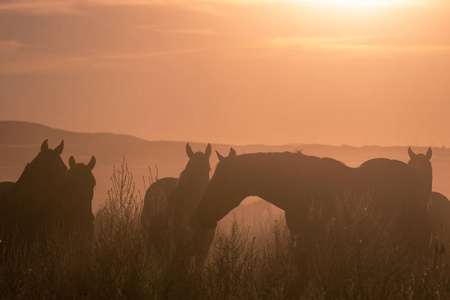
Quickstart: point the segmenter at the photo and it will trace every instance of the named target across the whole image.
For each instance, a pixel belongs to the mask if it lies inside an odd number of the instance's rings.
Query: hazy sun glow
[[[403,4],[408,2],[408,0],[286,0],[292,2],[305,2],[318,4],[325,5],[339,6],[358,7],[364,7],[385,6],[389,6],[394,5]]]

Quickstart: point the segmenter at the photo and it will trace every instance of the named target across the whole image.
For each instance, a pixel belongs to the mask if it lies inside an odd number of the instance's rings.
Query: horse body
[[[6,182],[1,182],[0,185],[0,196],[11,188],[14,184],[14,182],[9,182],[10,181]]]
[[[189,160],[184,171],[180,175],[179,179],[173,178],[164,178],[153,183],[149,188],[146,193],[141,221],[147,231],[148,231],[150,240],[155,247],[161,250],[165,248],[170,234],[176,247],[180,244],[187,240],[193,245],[196,253],[203,252],[200,254],[205,257],[214,238],[215,231],[207,229],[201,228],[194,217],[200,201],[209,182],[209,173],[210,169],[209,158],[211,151],[211,145],[208,144],[205,153],[200,152],[194,153],[188,143],[186,149]]]
[[[152,218],[154,214],[162,210],[164,203],[167,203],[168,198],[174,189],[179,179],[172,177],[165,177],[157,180],[147,189],[144,200],[144,204],[141,217],[141,223],[145,223]]]
[[[439,236],[443,231],[449,233],[450,231],[450,202],[448,198],[442,194],[437,192],[432,192],[431,197],[430,214],[432,219],[433,231],[435,235]]]
[[[65,175],[67,168],[60,156],[64,145],[62,141],[59,146],[54,149],[49,149],[46,140],[41,144],[41,150],[34,160],[25,167],[24,171],[18,180],[5,192],[0,197],[0,232],[3,236],[3,240],[7,240],[11,238],[16,234],[27,242],[33,242],[38,236],[42,236],[48,229],[55,225],[55,209],[60,198],[60,191],[64,189],[65,181]]]
[[[164,236],[163,232],[167,230],[165,222],[167,222],[165,214],[169,197],[177,184],[179,178],[169,177],[156,180],[147,190],[144,199],[144,204],[141,216],[141,225],[152,244],[160,248],[164,243]]]
[[[408,152],[410,158],[408,164],[417,174],[420,178],[424,187],[429,195],[429,214],[431,219],[433,232],[435,236],[439,236],[444,231],[450,230],[450,202],[448,198],[442,194],[437,192],[432,192],[432,168],[430,160],[432,155],[432,151],[430,147],[425,154],[416,154],[409,147]]]
[[[424,240],[427,226],[425,218],[426,204],[417,176],[406,164],[396,161],[377,159],[369,161],[357,168],[351,168],[340,162],[329,158],[320,158],[304,155],[300,153],[261,153],[245,154],[237,156],[231,152],[230,156],[221,159],[212,178],[199,207],[197,216],[200,224],[208,228],[214,228],[216,223],[248,196],[257,196],[284,210],[287,224],[292,234],[308,236],[308,214],[312,206],[321,210],[325,216],[329,216],[334,209],[335,198],[350,195],[365,195],[371,193],[373,205],[392,216],[397,212],[405,212],[405,206],[410,206],[403,215],[407,225],[412,226]],[[415,220],[418,226],[413,226]]]
[[[286,153],[263,153],[245,154],[234,157],[228,157],[219,163],[199,208],[198,215],[200,223],[213,228],[218,221],[248,196],[257,196],[286,211],[286,214],[293,214],[298,211],[305,212],[310,208],[313,201],[319,206],[323,204],[324,200],[335,195],[342,190],[343,182],[352,182],[353,177],[348,167],[341,163],[330,159],[322,160],[314,158],[317,168],[305,168],[305,164],[310,163],[305,160],[306,156],[300,154],[284,152]],[[334,176],[339,173],[344,176]],[[327,169],[329,173],[322,173]]]

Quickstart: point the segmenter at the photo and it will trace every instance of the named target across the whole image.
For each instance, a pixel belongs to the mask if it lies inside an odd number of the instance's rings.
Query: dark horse
[[[443,230],[450,230],[450,200],[441,193],[432,191],[432,167],[431,163],[432,151],[429,147],[426,154],[415,154],[409,146],[408,151],[409,158],[408,164],[418,175],[421,179],[423,185],[430,197],[429,207],[429,211],[431,219],[433,232],[438,237]]]
[[[83,234],[90,238],[93,234],[93,224],[94,216],[92,212],[92,202],[96,181],[92,171],[96,163],[95,157],[93,156],[87,165],[83,163],[77,163],[72,155],[69,159],[69,169],[66,174],[66,198],[69,201],[62,201],[61,203],[63,207],[61,207],[62,217],[64,224],[71,233]]]
[[[209,159],[211,152],[211,144],[206,147],[205,153],[199,152],[194,153],[188,143],[186,146],[186,152],[189,158],[188,163],[178,179],[174,178],[165,178],[158,180],[151,185],[148,189],[145,196],[141,222],[149,237],[150,242],[159,250],[166,250],[169,243],[174,242],[176,248],[183,243],[181,241],[188,241],[194,248],[195,253],[200,257],[200,261],[204,259],[214,238],[215,231],[207,229],[201,228],[194,216],[200,201],[209,182],[209,176],[210,168]]]
[[[236,156],[236,152],[232,148],[228,157],[218,156],[220,161],[200,204],[197,215],[200,225],[206,228],[215,228],[216,223],[248,196],[257,196],[284,210],[287,225],[293,235],[302,234],[304,247],[311,246],[313,237],[308,237],[308,213],[312,206],[320,208],[325,216],[329,216],[333,211],[336,197],[348,195],[371,195],[373,207],[383,211],[385,216],[390,219],[396,214],[400,219],[400,228],[405,241],[415,247],[427,247],[429,228],[427,216],[427,199],[418,177],[410,167],[399,161],[384,159],[375,159],[368,161],[357,168],[352,168],[334,159],[309,156],[298,153],[255,153]]]
[[[420,179],[428,195],[430,195],[432,191],[432,166],[430,160],[432,156],[432,149],[428,147],[426,154],[415,154],[412,150],[410,146],[408,149],[408,154],[410,158],[408,165],[416,172]]]
[[[42,237],[47,230],[53,228],[57,220],[55,212],[61,197],[61,193],[65,188],[65,177],[67,168],[60,156],[63,150],[64,142],[62,141],[59,146],[54,149],[49,149],[47,140],[42,143],[40,152],[32,162],[27,165],[19,179],[6,191],[0,197],[0,233],[2,236],[3,246],[14,238],[17,241],[30,243],[35,241],[37,237]]]
[[[5,182],[1,182],[0,185],[0,196],[8,190],[14,185],[14,182],[10,182],[9,181]]]

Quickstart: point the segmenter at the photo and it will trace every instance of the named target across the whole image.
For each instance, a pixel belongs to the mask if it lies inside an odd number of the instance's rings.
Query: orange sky
[[[110,0],[56,1],[48,0],[16,1],[0,0],[0,119],[32,121],[68,130],[93,132],[104,131],[130,134],[151,140],[173,140],[254,144],[308,143],[361,145],[368,144],[391,145],[450,145],[450,2],[442,0],[403,0],[394,5],[329,5],[323,0],[317,5],[314,0],[302,1],[225,0],[195,1]]]

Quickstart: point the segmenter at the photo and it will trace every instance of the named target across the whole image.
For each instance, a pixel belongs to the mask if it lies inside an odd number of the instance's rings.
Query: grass
[[[314,245],[307,249],[302,247],[302,237],[291,237],[283,219],[273,220],[268,230],[246,226],[236,220],[229,231],[218,232],[204,267],[200,268],[191,262],[189,253],[178,252],[174,255],[162,255],[149,246],[140,226],[141,199],[135,188],[132,176],[125,162],[114,171],[111,180],[112,186],[105,205],[96,215],[94,240],[90,244],[78,237],[66,239],[57,234],[44,245],[35,245],[27,248],[18,246],[11,256],[4,257],[0,266],[1,299],[255,299],[450,299],[450,291],[448,255],[445,246],[450,239],[447,237],[432,241],[429,255],[423,260],[416,259],[399,243],[393,222],[386,224],[382,222],[380,216],[370,210],[370,197],[344,197],[336,200],[336,212],[332,219],[324,219],[319,210],[310,209],[309,223],[314,230]]]

